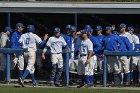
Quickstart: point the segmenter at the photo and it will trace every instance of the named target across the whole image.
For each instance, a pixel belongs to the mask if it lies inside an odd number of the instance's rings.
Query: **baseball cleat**
[[[24,82],[21,77],[20,79],[19,77],[19,82],[22,87],[25,87]]]

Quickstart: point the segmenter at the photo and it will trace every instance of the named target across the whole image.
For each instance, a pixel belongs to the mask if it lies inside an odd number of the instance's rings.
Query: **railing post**
[[[103,76],[104,82],[104,87],[106,87],[107,79],[107,67],[106,69],[107,65],[107,61],[106,56],[105,54],[104,61],[104,78]]]
[[[65,72],[66,76],[66,84],[68,87],[69,83],[69,52],[66,52],[66,66],[65,64],[66,68],[65,66],[66,72],[66,74]]]
[[[10,80],[10,54],[6,54],[6,81],[9,82]]]

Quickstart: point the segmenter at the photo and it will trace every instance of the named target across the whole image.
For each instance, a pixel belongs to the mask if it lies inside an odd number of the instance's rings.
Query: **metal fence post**
[[[107,79],[107,67],[106,69],[107,63],[106,56],[105,54],[104,61],[104,87],[106,87]]]
[[[10,54],[6,54],[6,81],[9,82],[10,80]]]
[[[74,24],[77,30],[77,14],[75,14],[74,17]]]
[[[66,52],[66,66],[65,64],[66,68],[66,74],[65,72],[66,76],[66,84],[68,87],[69,83],[69,52]]]

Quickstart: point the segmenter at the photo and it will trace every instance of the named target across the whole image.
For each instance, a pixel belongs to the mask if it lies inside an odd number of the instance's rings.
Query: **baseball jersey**
[[[101,51],[101,45],[99,41],[96,37],[92,36],[89,37],[89,38],[91,41],[93,45],[93,49],[96,54],[100,49]]]
[[[0,39],[0,47],[3,48],[8,48],[10,46],[8,46],[10,41],[8,35],[3,32],[1,32]]]
[[[124,44],[121,39],[117,36],[113,34],[106,36],[104,40],[103,39],[104,50],[115,51],[116,50],[120,50],[121,52],[122,48],[123,50]],[[118,45],[119,43],[119,47]]]
[[[90,39],[85,39],[87,40],[83,40],[81,41],[80,52],[81,55],[87,55],[89,51],[93,51],[93,45]]]
[[[67,45],[63,37],[62,36],[58,37],[53,36],[51,37],[50,37],[46,45],[46,49],[48,47],[50,47],[51,51],[51,53],[62,53],[62,47],[65,47]]]
[[[125,34],[122,33],[118,36],[122,36],[127,37],[131,44],[132,42],[133,44],[133,38],[131,34],[127,32],[123,33]]]
[[[139,37],[134,34],[132,34],[133,44],[133,50],[135,50],[137,43],[139,45],[140,44],[139,39]],[[137,49],[136,48],[136,50],[137,50]]]
[[[28,51],[36,51],[37,49],[36,43],[40,44],[42,41],[40,37],[33,33],[29,32],[30,33],[26,33],[22,35],[21,36],[19,40],[19,43],[23,44],[22,45],[23,50],[24,49],[28,49]]]

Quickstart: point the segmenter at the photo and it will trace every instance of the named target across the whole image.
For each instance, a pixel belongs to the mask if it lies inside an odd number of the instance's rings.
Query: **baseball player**
[[[48,37],[49,36],[45,35],[43,42],[40,37],[35,34],[34,35],[35,29],[34,25],[28,25],[27,28],[27,33],[26,33],[22,35],[21,36],[19,40],[19,43],[23,46],[21,47],[25,50],[24,55],[25,59],[27,63],[27,65],[26,69],[24,73],[20,79],[20,83],[22,86],[23,88],[24,86],[24,81],[27,75],[30,74],[32,79],[33,86],[36,86],[37,85],[34,74],[35,69],[34,65],[36,60],[36,53],[37,47],[36,45],[37,43],[43,46],[44,45],[46,40]]]
[[[64,39],[60,34],[60,28],[56,27],[54,30],[54,36],[50,37],[47,43],[45,48],[44,49],[42,54],[42,58],[45,59],[45,55],[44,55],[48,47],[50,48],[51,54],[52,69],[50,77],[50,85],[52,86],[56,85],[54,86],[61,86],[59,80],[61,76],[61,74],[63,70],[63,62],[62,53],[62,49],[64,46],[65,48],[67,44],[66,43]]]
[[[103,80],[103,63],[104,59],[102,55],[104,50],[103,49],[103,41],[105,37],[102,33],[102,27],[101,26],[97,26],[96,28],[96,32],[97,36],[96,37],[101,45],[101,49],[99,51],[98,50],[96,54],[97,56],[97,65],[99,68],[100,79]],[[100,83],[102,83],[101,81]]]
[[[138,82],[139,81],[140,84],[140,57],[139,56],[135,56],[135,58],[133,55],[132,60],[132,64],[131,77],[131,81],[133,84],[133,79],[134,81],[133,76],[133,71],[136,70],[137,65],[138,66],[139,76],[138,80],[139,78]],[[132,27],[128,27],[127,29],[130,34],[132,35],[133,39],[133,50],[135,51],[139,51],[140,46],[139,37],[134,34],[134,29]]]
[[[77,64],[78,62],[78,58],[74,58],[79,55],[75,55],[76,53],[79,54],[77,52],[79,51],[77,51],[79,47],[78,46],[75,42],[75,37],[76,39],[75,35],[76,37],[76,28],[73,26],[72,25],[70,32],[71,30],[71,55],[69,64],[70,68],[71,71],[75,71],[76,69]]]
[[[88,32],[88,36],[91,41],[93,45],[93,51],[95,52],[96,55],[97,53],[100,49],[101,51],[101,45],[96,37],[91,34],[93,34],[93,30],[90,26],[90,28],[87,28]],[[97,57],[95,54],[93,57],[93,62],[95,62],[94,67],[94,71],[93,69],[94,72],[97,71]],[[94,79],[94,74],[93,77]],[[96,30],[97,30],[97,29],[96,28]]]
[[[16,28],[11,37],[11,48],[14,49],[21,49],[22,47],[20,43],[18,42],[20,37],[21,37],[22,33],[24,29],[24,25],[21,23],[17,23],[16,26]],[[11,65],[12,63],[11,70],[18,64],[19,73],[19,77],[23,76],[22,75],[22,73],[24,69],[24,58],[22,54],[14,54],[13,57],[13,61],[12,59],[13,63],[12,61]]]
[[[107,36],[104,38],[103,42],[104,50],[113,51],[121,51],[123,49],[124,45],[124,44],[121,39],[117,36],[113,34],[112,33],[112,27],[111,26],[107,26],[105,30],[106,30],[106,32]],[[113,71],[114,69],[116,73],[117,71],[116,67],[118,67],[118,60],[117,56],[107,56],[107,71],[108,69],[109,76],[111,80],[111,84],[114,85],[114,75]],[[119,43],[119,48],[118,46]]]
[[[80,46],[80,59],[78,63],[78,67],[77,72],[78,70],[78,75],[83,76],[83,78],[81,78],[82,84],[79,86],[77,87],[89,87],[93,85],[93,74],[94,66],[95,62],[93,62],[94,59],[93,54],[94,56],[93,49],[93,45],[91,41],[88,37],[88,33],[87,29],[84,29],[82,32],[82,40]],[[84,79],[85,76],[85,81]],[[84,84],[85,83],[87,84]]]
[[[12,31],[13,30],[9,27],[5,27],[4,31],[2,33],[1,31],[0,38],[0,48],[9,48],[10,41],[9,38],[10,34]],[[4,77],[3,77],[6,65],[6,56],[4,54],[0,54],[0,60],[1,58],[0,63],[0,81],[4,80]]]
[[[126,75],[126,78],[127,80],[125,85],[127,86],[130,85],[130,58],[126,56],[121,56],[120,55],[119,60],[124,66],[125,64],[124,68],[124,71]],[[127,32],[126,31],[126,25],[124,24],[120,24],[119,29],[120,27],[120,35],[119,36],[123,37],[127,37],[129,41],[131,44],[130,46],[132,47],[133,39],[131,34]],[[123,73],[122,72],[122,74],[123,74]]]

